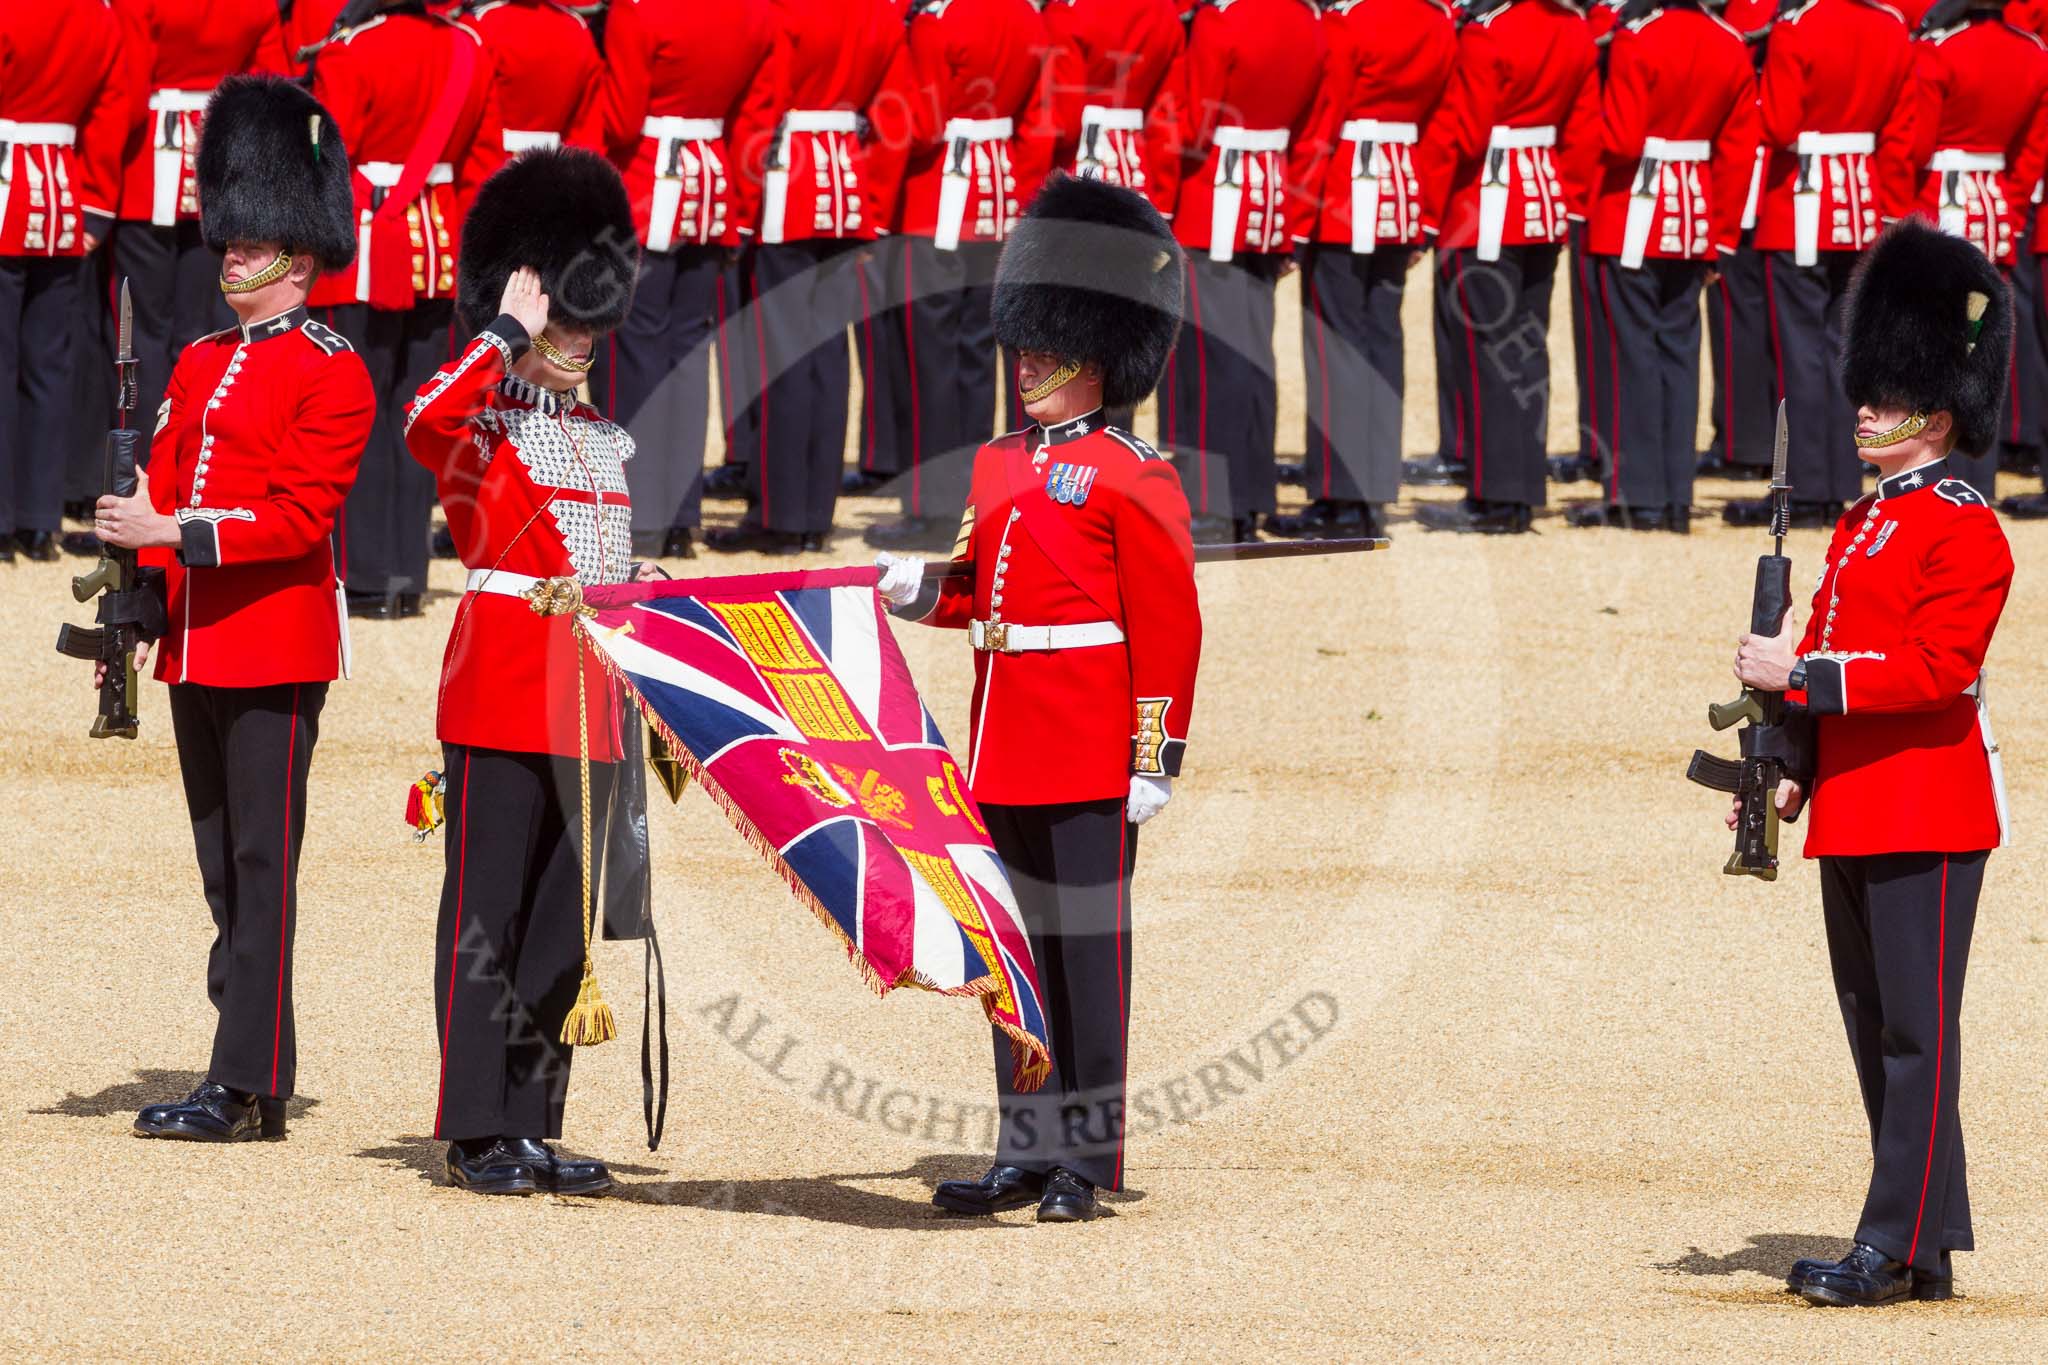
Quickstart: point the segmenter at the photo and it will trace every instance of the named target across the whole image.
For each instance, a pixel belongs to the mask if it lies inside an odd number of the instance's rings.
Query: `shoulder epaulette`
[[[383,25],[386,21],[385,14],[379,14],[330,37],[329,42],[337,42],[344,46],[350,45],[357,36]]]
[[[1739,41],[1746,42],[1745,35],[1724,19],[1719,12],[1702,8],[1701,12],[1713,22]]]
[[[2000,21],[2005,28],[2031,41],[2038,47],[2048,49],[2048,43],[2044,43],[2040,35],[2006,21]]]
[[[347,338],[318,322],[310,319],[301,324],[300,331],[308,341],[330,356],[346,351],[351,352],[355,349]]]
[[[1861,2],[1894,18],[1904,26],[1907,22],[1902,12],[1889,4],[1883,3],[1883,0],[1861,0]]]
[[[1935,486],[1935,490],[1941,497],[1958,506],[1989,506],[1986,500],[1972,485],[1962,480],[1949,478],[1939,481]]]
[[[1805,2],[1779,15],[1775,22],[1777,26],[1794,25],[1802,18],[1811,11],[1816,0],[1805,0]]]
[[[1132,451],[1140,461],[1157,460],[1164,458],[1154,447],[1135,435],[1113,425],[1106,425],[1100,429],[1103,434],[1117,441]]]

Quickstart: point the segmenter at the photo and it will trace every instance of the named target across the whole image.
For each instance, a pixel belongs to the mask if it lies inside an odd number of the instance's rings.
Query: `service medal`
[[[1097,467],[1090,466],[1082,467],[1077,466],[1074,471],[1074,484],[1070,501],[1073,506],[1079,507],[1085,503],[1099,471]]]

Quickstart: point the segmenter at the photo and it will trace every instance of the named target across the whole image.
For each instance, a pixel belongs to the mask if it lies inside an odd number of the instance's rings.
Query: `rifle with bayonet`
[[[1811,723],[1808,717],[1789,708],[1783,692],[1746,688],[1735,701],[1709,706],[1709,723],[1717,732],[1744,723],[1739,739],[1741,758],[1731,761],[1695,749],[1686,774],[1690,781],[1739,798],[1735,850],[1722,870],[1729,875],[1750,875],[1769,882],[1777,876],[1779,823],[1776,795],[1781,780],[1788,776],[1806,783],[1811,765]],[[1788,442],[1785,402],[1778,405],[1771,483],[1773,553],[1758,557],[1749,630],[1752,636],[1775,636],[1782,631],[1790,609],[1790,560],[1782,553],[1789,521],[1791,489],[1787,475]]]
[[[59,653],[105,665],[99,685],[99,709],[90,732],[92,738],[135,738],[138,732],[136,649],[142,643],[160,638],[167,624],[159,570],[139,570],[135,550],[103,545],[100,561],[90,573],[72,578],[72,595],[80,604],[98,598],[96,627],[61,626],[56,646]],[[123,280],[120,293],[118,332],[116,427],[107,433],[103,490],[114,497],[132,497],[137,489],[141,433],[127,425],[137,400],[132,310],[128,280]]]

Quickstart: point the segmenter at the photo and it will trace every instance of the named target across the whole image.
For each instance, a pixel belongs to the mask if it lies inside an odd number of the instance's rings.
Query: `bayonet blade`
[[[1783,540],[1789,529],[1791,488],[1788,475],[1788,457],[1789,443],[1786,402],[1782,397],[1777,407],[1772,467],[1771,493],[1772,506],[1771,529],[1778,546],[1777,553],[1782,554]]]
[[[125,277],[121,281],[117,330],[117,408],[123,414],[136,409],[138,398],[136,378],[137,362],[133,348],[133,316],[129,280]],[[126,426],[125,414],[121,419],[121,425]]]
[[[117,341],[118,349],[117,358],[119,363],[132,363],[135,359],[132,343],[133,315],[129,281],[125,276],[121,282]]]

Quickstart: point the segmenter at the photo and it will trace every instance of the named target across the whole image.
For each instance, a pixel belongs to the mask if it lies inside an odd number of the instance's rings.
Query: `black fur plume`
[[[324,108],[298,84],[269,75],[238,75],[223,81],[207,105],[196,161],[203,235],[208,247],[222,252],[230,241],[279,242],[293,255],[311,255],[327,270],[352,264],[357,244],[350,164],[338,126]]]
[[[2011,293],[1995,268],[1975,246],[1910,216],[1891,226],[1870,249],[1853,277],[1848,298],[1843,371],[1845,390],[1852,403],[1951,412],[1957,428],[1957,450],[1978,455],[1992,446],[2006,384],[2013,329]],[[1979,317],[1971,319],[1973,294],[1983,301]]]
[[[550,300],[550,317],[576,322],[599,332],[613,331],[625,320],[635,284],[640,250],[628,195],[617,170],[604,158],[586,150],[565,148],[528,151],[504,166],[482,185],[463,227],[458,265],[458,306],[465,328],[479,331],[493,319],[510,274],[522,267],[536,268]]]
[[[1097,363],[1104,369],[1104,403],[1111,407],[1133,407],[1153,391],[1172,351],[1181,323],[1185,287],[1183,255],[1163,218],[1141,194],[1096,180],[1056,174],[1039,193],[1005,247],[996,276],[992,310],[996,337],[1004,346]]]

